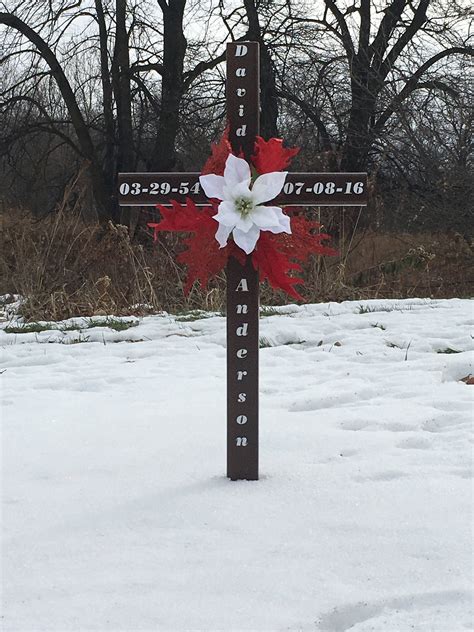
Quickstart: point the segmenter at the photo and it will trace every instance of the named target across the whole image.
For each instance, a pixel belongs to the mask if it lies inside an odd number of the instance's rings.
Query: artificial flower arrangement
[[[297,300],[304,300],[294,286],[303,282],[300,278],[291,275],[291,271],[299,271],[311,254],[326,255],[337,255],[336,251],[323,243],[330,238],[327,234],[317,232],[320,226],[318,222],[308,219],[296,209],[290,210],[264,204],[276,198],[283,188],[289,163],[298,152],[299,148],[285,148],[281,139],[273,138],[267,141],[257,136],[251,163],[233,154],[226,133],[220,142],[211,146],[211,155],[204,167],[199,181],[210,202],[208,206],[199,207],[188,197],[184,205],[174,200],[169,201],[173,208],[157,205],[162,217],[161,222],[148,224],[154,231],[155,241],[160,232],[168,231],[189,233],[183,241],[187,248],[177,256],[178,261],[185,264],[189,270],[184,292],[188,293],[196,279],[204,289],[209,280],[223,270],[230,256],[236,257],[243,265],[249,256],[262,281],[266,279],[274,289],[281,289]]]

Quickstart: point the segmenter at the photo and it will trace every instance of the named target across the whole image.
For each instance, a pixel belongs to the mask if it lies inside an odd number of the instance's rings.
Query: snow
[[[271,308],[261,319],[261,480],[230,482],[225,477],[225,319],[215,314],[190,322],[168,314],[144,317],[132,328],[117,332],[107,326],[88,328],[89,320],[74,319],[43,331],[17,334],[0,330],[2,415],[3,553],[3,630],[8,632],[137,631],[194,631],[445,632],[472,631],[472,421],[474,388],[459,381],[474,371],[473,300],[365,301]]]

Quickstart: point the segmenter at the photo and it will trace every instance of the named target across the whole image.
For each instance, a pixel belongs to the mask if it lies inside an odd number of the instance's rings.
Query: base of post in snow
[[[227,266],[227,476],[232,480],[258,480],[258,451],[259,375],[259,275],[252,265],[251,256],[248,255],[244,266],[231,256]]]

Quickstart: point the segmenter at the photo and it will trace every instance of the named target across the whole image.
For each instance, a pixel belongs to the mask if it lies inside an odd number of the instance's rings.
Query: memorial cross
[[[244,266],[233,257],[229,258],[226,272],[227,276],[227,476],[232,480],[258,480],[259,472],[258,464],[259,368],[259,276],[252,264],[251,255],[247,255]],[[249,163],[254,150],[254,143],[259,131],[259,44],[255,42],[227,43],[227,65],[226,98],[229,139],[234,155],[243,155]],[[272,203],[284,206],[367,206],[367,173],[288,173],[283,190]],[[210,204],[199,183],[200,172],[187,173],[120,173],[118,178],[119,204],[123,206],[152,206],[169,203],[171,198],[182,203],[189,197],[198,205]]]

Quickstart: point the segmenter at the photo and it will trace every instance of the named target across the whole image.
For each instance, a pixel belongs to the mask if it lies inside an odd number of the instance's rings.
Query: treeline
[[[210,142],[218,138],[225,126],[225,41],[233,40],[261,42],[261,132],[264,137],[278,136],[303,148],[293,167],[302,170],[369,170],[372,189],[371,206],[364,218],[374,227],[397,230],[449,230],[472,233],[472,52],[470,38],[471,2],[460,0],[362,0],[351,1],[267,0],[205,0],[4,0],[0,4],[1,67],[0,104],[0,197],[3,208],[28,208],[40,217],[61,203],[102,220],[132,224],[137,220],[132,211],[120,211],[116,197],[116,176],[118,171],[151,170],[199,170],[208,155]]]

